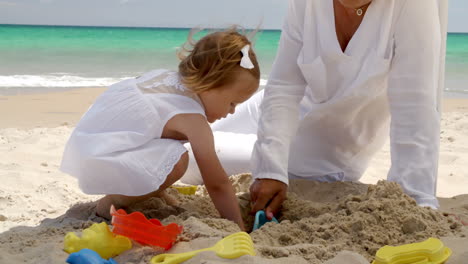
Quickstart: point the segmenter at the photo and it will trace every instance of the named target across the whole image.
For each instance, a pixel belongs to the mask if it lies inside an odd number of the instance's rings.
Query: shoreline
[[[43,90],[37,93],[31,92],[9,95],[0,95],[0,128],[9,128],[28,129],[38,127],[55,127],[65,125],[70,126],[74,126],[99,95],[108,88],[106,87],[88,87],[86,88],[71,88],[64,90]],[[445,96],[442,102],[442,114],[450,112],[460,112],[464,113],[468,112],[468,98],[454,98],[451,96]]]

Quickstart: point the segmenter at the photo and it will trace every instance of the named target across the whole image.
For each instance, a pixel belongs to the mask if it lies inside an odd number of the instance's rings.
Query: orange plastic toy
[[[163,248],[166,250],[170,249],[176,240],[178,235],[183,231],[183,227],[173,223],[163,226],[159,220],[155,219],[148,219],[140,212],[135,212],[128,214],[122,209],[116,210],[113,206],[111,210],[113,230],[111,231],[117,234],[122,235],[132,239],[142,244],[152,245]]]

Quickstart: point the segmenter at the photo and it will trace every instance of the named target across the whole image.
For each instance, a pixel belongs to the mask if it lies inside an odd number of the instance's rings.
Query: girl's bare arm
[[[211,129],[204,116],[197,114],[180,114],[173,117],[165,126],[163,134],[167,134],[180,133],[186,136],[191,145],[195,158],[200,169],[201,174],[208,192],[216,208],[222,217],[237,223],[243,231],[244,227],[237,199],[233,187],[216,154],[215,150],[213,134]]]

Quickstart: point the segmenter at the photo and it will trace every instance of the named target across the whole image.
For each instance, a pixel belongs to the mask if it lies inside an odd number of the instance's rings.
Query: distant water
[[[84,87],[106,86],[125,78],[137,76],[151,69],[160,68],[176,69],[178,62],[176,51],[186,40],[189,29],[149,28],[84,27],[64,26],[40,26],[0,25],[0,94],[15,91],[53,88]],[[446,90],[451,91],[468,93],[468,34],[448,34],[448,42],[446,68]],[[255,47],[261,67],[263,83],[267,79],[276,53],[281,31],[261,31],[257,36]]]
[[[462,92],[468,95],[468,33],[449,33],[447,41],[446,64],[446,91],[455,92]]]

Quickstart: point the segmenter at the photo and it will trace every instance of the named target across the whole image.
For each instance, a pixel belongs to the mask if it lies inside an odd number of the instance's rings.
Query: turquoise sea
[[[176,51],[186,40],[189,29],[159,28],[80,27],[72,26],[39,26],[17,25],[0,25],[0,94],[15,93],[23,91],[33,91],[39,89],[61,89],[73,87],[93,87],[106,86],[122,79],[136,76],[151,69],[160,68],[176,69],[178,62]],[[468,34],[455,34],[449,33],[447,45],[446,76],[446,91],[458,93],[468,93]],[[257,33],[255,48],[260,61],[263,83],[267,79],[275,56],[280,35],[280,30],[268,30]]]

